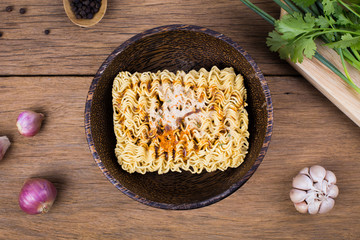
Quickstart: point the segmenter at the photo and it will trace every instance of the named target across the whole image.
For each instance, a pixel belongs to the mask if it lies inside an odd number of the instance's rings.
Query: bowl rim
[[[116,188],[129,197],[143,204],[156,208],[176,210],[186,210],[199,208],[213,204],[227,197],[233,193],[249,180],[249,179],[254,173],[264,158],[270,143],[273,125],[273,109],[271,95],[266,81],[262,73],[256,63],[248,53],[234,41],[222,34],[204,27],[193,25],[177,24],[156,27],[135,35],[124,42],[112,52],[102,64],[96,74],[90,86],[87,96],[85,107],[85,132],[90,151],[96,163],[106,177]],[[251,168],[248,171],[241,179],[225,191],[215,196],[200,202],[181,204],[171,204],[152,201],[137,195],[129,190],[113,177],[102,162],[98,153],[95,147],[92,135],[90,118],[92,117],[90,113],[93,95],[102,74],[113,59],[131,45],[141,39],[155,34],[178,30],[187,31],[193,31],[203,33],[219,39],[223,41],[241,53],[250,64],[255,72],[256,77],[259,79],[265,96],[267,113],[267,122],[265,138],[259,154]]]

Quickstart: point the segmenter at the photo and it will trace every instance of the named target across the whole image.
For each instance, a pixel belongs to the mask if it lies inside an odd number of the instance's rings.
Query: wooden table
[[[272,27],[237,0],[110,0],[107,13],[101,22],[93,27],[85,29],[72,24],[65,14],[61,0],[1,0],[0,5],[0,30],[3,34],[0,41],[0,135],[8,135],[13,144],[0,164],[0,239],[358,239],[360,235],[360,137],[360,129],[329,101],[284,61],[279,60],[277,54],[269,52],[264,40]],[[204,26],[227,35],[246,49],[256,61],[266,77],[272,96],[274,108],[274,127],[272,141],[265,159],[251,179],[235,193],[220,202],[200,209],[184,211],[174,211],[157,209],[143,205],[129,198],[116,189],[103,175],[93,160],[88,148],[84,131],[84,110],[87,91],[97,69],[113,49],[132,36],[147,29],[162,25],[181,23]],[[319,164],[336,173],[340,190],[335,207],[329,214],[312,216],[297,214],[289,198],[292,179],[302,167]],[[24,181],[31,177],[44,177],[55,183],[59,193],[56,201],[50,212],[44,215],[30,216],[21,211],[18,205],[18,194]],[[15,124],[17,116],[24,108],[46,113],[46,120],[40,133],[32,139],[19,136]],[[253,1],[274,16],[278,17],[279,10],[273,1]],[[5,7],[14,6],[13,12],[6,12]],[[25,14],[18,13],[21,7],[27,8]],[[46,29],[50,30],[50,35],[43,34]]]

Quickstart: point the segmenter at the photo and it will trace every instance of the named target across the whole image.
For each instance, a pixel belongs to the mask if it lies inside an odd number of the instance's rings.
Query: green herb
[[[304,57],[310,58],[315,57],[321,62],[345,81],[358,92],[360,93],[360,88],[354,84],[348,72],[346,62],[350,64],[360,71],[360,4],[358,0],[283,0],[273,0],[288,13],[278,20],[277,20],[253,4],[248,0],[240,0],[246,5],[270,23],[274,25],[275,29],[270,32],[266,42],[271,51],[278,52],[282,59],[289,59],[293,62],[302,62]],[[345,75],[320,54],[317,51],[316,39],[321,39],[324,43],[324,45],[335,50],[339,54]]]

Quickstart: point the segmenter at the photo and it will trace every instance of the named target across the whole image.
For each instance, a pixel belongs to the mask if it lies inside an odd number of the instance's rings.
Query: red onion
[[[17,127],[21,135],[28,137],[31,137],[35,135],[39,132],[44,116],[42,113],[38,113],[31,111],[23,111],[23,112],[19,114],[17,121]]]
[[[24,212],[34,215],[34,214],[45,213],[49,211],[57,195],[57,191],[53,184],[47,180],[38,178],[34,178],[26,181],[20,192],[19,197],[19,205]]]
[[[6,137],[8,136],[4,136],[0,137],[0,159],[1,161],[4,156],[7,150],[11,144],[8,138]]]

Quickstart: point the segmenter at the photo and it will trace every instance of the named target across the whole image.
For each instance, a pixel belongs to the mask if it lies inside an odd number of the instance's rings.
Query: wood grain
[[[287,67],[287,62],[279,60],[277,53],[271,53],[266,46],[265,41],[268,32],[272,30],[272,26],[250,10],[238,0],[143,0],[139,1],[119,0],[109,1],[106,14],[102,20],[94,26],[89,28],[81,28],[70,21],[66,15],[61,1],[45,0],[1,0],[0,5],[0,31],[4,32],[0,40],[0,59],[2,66],[0,70],[0,75],[94,75],[101,64],[112,51],[122,43],[136,34],[154,27],[171,24],[190,24],[206,27],[224,34],[240,44],[244,49],[248,51],[266,74],[277,75],[289,74],[296,75],[296,71]],[[279,10],[276,4],[269,1],[258,1],[253,1],[274,16],[279,16]],[[28,11],[23,15],[19,14],[19,7],[25,7]],[[5,8],[9,5],[14,7],[14,12],[6,12]],[[49,35],[44,34],[45,29],[51,30]]]
[[[13,143],[0,165],[0,188],[2,193],[0,200],[0,235],[4,239],[185,239],[236,239],[240,236],[245,239],[356,239],[360,234],[360,206],[359,193],[360,177],[359,168],[360,144],[359,139],[360,129],[302,77],[267,77],[274,104],[274,131],[271,144],[265,159],[251,179],[242,187],[229,197],[213,205],[199,209],[184,211],[173,211],[157,209],[143,205],[129,198],[116,189],[101,173],[91,156],[85,138],[83,118],[85,99],[92,77],[2,77],[0,83],[0,94],[2,102],[0,113],[0,135],[7,134]],[[334,171],[338,178],[340,194],[336,201],[335,209],[327,215],[312,216],[298,214],[290,202],[288,195],[291,185],[291,180],[302,167],[319,164]],[[24,181],[30,177],[44,177],[54,182],[59,191],[58,200],[47,215],[33,216],[27,215],[20,210],[17,201],[18,193]],[[40,134],[31,139],[20,136],[17,132],[15,124],[17,114],[23,109],[32,109],[44,112],[47,117]]]
[[[360,127],[360,94],[350,87],[347,83],[316,59],[306,59],[301,63],[294,63],[290,61],[288,62],[323,94],[344,113]],[[340,58],[335,51],[319,45],[318,41],[318,52],[331,61],[331,63],[339,69],[343,69]],[[358,70],[349,65],[349,72],[356,85],[359,86],[360,78],[360,74]]]
[[[100,23],[90,28],[81,28],[70,22],[65,13],[61,1],[41,0],[1,0],[0,5],[0,30],[3,34],[0,40],[0,135],[8,135],[13,144],[0,164],[0,239],[240,239],[357,239],[360,234],[360,202],[359,197],[360,174],[358,170],[360,166],[360,129],[306,80],[284,61],[280,61],[277,54],[270,53],[265,45],[265,37],[272,27],[237,0],[141,0],[137,1],[121,0],[109,1],[107,13]],[[84,112],[86,97],[93,76],[101,64],[113,49],[132,36],[147,29],[172,23],[191,24],[207,27],[222,33],[236,41],[250,53],[265,74],[271,91],[274,109],[274,126],[272,140],[265,159],[250,180],[232,195],[213,205],[200,209],[185,211],[172,211],[157,209],[140,204],[121,193],[104,177],[94,161],[87,146],[84,127]],[[320,164],[336,173],[340,190],[334,210],[326,215],[312,216],[298,214],[290,202],[288,194],[291,187],[291,180],[302,167]],[[54,206],[47,215],[33,216],[24,214],[18,206],[17,197],[23,183],[28,177],[44,177],[55,183],[59,194]],[[24,138],[18,134],[15,124],[17,116],[24,108],[46,113],[46,119],[40,133],[32,138]],[[273,2],[256,0],[256,4],[277,17],[280,11]],[[14,12],[5,12],[5,6],[14,6]],[[19,14],[19,7],[25,7],[28,11],[23,15]],[[51,30],[49,35],[44,34],[45,29]]]

